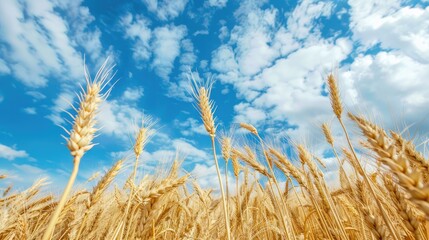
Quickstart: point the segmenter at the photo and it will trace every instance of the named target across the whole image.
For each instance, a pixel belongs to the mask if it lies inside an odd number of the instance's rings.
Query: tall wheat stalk
[[[208,81],[204,87],[192,76],[193,85],[192,86],[192,94],[197,102],[198,107],[197,108],[199,111],[205,128],[210,137],[214,159],[215,164],[221,193],[224,212],[225,223],[227,234],[227,239],[231,240],[230,225],[227,203],[221,175],[216,152],[215,140],[216,132],[216,127],[213,115],[213,107],[214,103],[210,99],[210,95],[212,87],[213,81]]]
[[[57,220],[60,214],[75,181],[78,172],[81,159],[84,154],[94,146],[92,142],[95,134],[97,130],[95,126],[96,122],[95,118],[98,111],[99,106],[109,93],[110,89],[103,94],[101,93],[112,78],[112,70],[113,66],[108,67],[108,58],[98,71],[94,80],[91,80],[88,70],[84,65],[84,69],[86,81],[86,92],[84,89],[79,96],[79,109],[77,109],[77,115],[73,118],[74,122],[72,130],[70,132],[65,130],[69,135],[67,142],[67,146],[73,157],[73,169],[70,177],[58,204],[49,222],[42,239],[45,240],[51,239]]]
[[[395,240],[400,240],[393,226],[392,222],[387,213],[384,207],[380,201],[375,191],[372,183],[363,169],[359,161],[353,146],[350,140],[350,138],[342,119],[342,113],[343,109],[340,97],[340,94],[335,77],[331,73],[328,77],[328,83],[330,95],[332,109],[338,120],[341,126],[346,137],[347,143],[352,153],[355,160],[358,171],[364,173],[363,176],[365,182],[368,186],[369,190],[377,205],[382,215],[383,219],[385,223],[388,227],[390,233]]]

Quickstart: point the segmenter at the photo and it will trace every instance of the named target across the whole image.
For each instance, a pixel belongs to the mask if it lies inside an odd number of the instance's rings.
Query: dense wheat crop
[[[17,192],[10,188],[4,190],[0,199],[0,239],[334,239],[428,239],[429,195],[429,165],[425,156],[416,149],[415,143],[392,130],[388,131],[363,116],[345,112],[334,75],[327,76],[333,115],[336,120],[329,125],[324,123],[320,129],[337,160],[339,185],[335,189],[326,182],[324,174],[324,162],[303,144],[274,144],[262,136],[255,127],[247,123],[237,123],[252,141],[237,141],[234,135],[219,135],[214,110],[214,101],[210,99],[211,85],[193,82],[193,95],[212,146],[212,157],[217,171],[219,190],[203,189],[193,177],[181,170],[181,160],[175,159],[169,167],[152,174],[137,176],[140,157],[147,142],[156,136],[150,123],[143,122],[135,136],[133,164],[131,173],[123,185],[115,177],[127,166],[122,159],[118,159],[92,189],[78,189],[73,186],[81,161],[85,161],[85,153],[94,146],[93,139],[97,133],[96,118],[98,107],[111,90],[106,88],[111,78],[111,68],[104,65],[93,80],[87,75],[87,85],[81,94],[66,140],[74,163],[69,182],[61,197],[39,193],[44,180],[35,182],[33,186],[23,192]],[[219,165],[231,161],[235,182],[228,181],[220,171]],[[343,137],[334,139],[330,127],[336,123],[342,130]],[[217,156],[216,148],[221,150],[221,156]]]

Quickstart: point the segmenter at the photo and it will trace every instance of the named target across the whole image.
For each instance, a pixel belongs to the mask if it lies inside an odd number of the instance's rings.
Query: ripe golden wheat
[[[138,175],[139,160],[152,133],[152,124],[143,123],[136,134],[133,150],[135,160],[133,168],[122,187],[116,176],[131,164],[126,164],[127,159],[116,161],[95,186],[92,190],[78,189],[71,191],[81,161],[85,161],[84,154],[94,146],[94,137],[97,131],[95,119],[99,105],[106,96],[102,92],[111,77],[111,68],[104,64],[93,82],[87,74],[87,86],[82,94],[72,128],[68,133],[67,144],[73,159],[74,166],[69,183],[60,199],[52,195],[39,193],[45,181],[41,179],[25,191],[16,191],[10,186],[4,189],[0,202],[2,209],[0,213],[0,239],[292,239],[428,239],[429,199],[429,164],[424,155],[418,151],[414,143],[395,131],[387,131],[363,117],[350,113],[346,114],[362,132],[361,145],[353,145],[343,120],[344,111],[336,78],[331,73],[327,78],[333,113],[343,131],[345,142],[341,143],[333,136],[329,125],[323,124],[321,130],[338,163],[339,188],[330,187],[320,166],[325,167],[323,162],[302,144],[283,147],[294,150],[296,154],[286,154],[282,149],[273,147],[265,142],[255,126],[247,123],[239,123],[240,127],[252,133],[245,137],[255,138],[258,144],[254,145],[239,141],[232,135],[216,137],[217,127],[213,109],[215,104],[210,98],[212,82],[204,85],[194,80],[193,92],[198,110],[212,145],[213,158],[218,175],[219,191],[201,188],[196,179],[180,170],[180,159],[174,159],[169,171],[161,171],[143,176]],[[216,153],[217,141],[221,146],[222,156],[225,161],[225,171],[231,165],[236,183],[228,182],[228,178],[221,175]],[[0,175],[2,181],[8,175]]]

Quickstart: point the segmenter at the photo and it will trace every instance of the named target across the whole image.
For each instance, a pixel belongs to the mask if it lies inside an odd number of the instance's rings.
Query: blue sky
[[[254,124],[270,142],[288,135],[295,141],[309,144],[311,150],[324,157],[328,164],[328,171],[334,172],[334,165],[318,128],[322,122],[334,122],[323,78],[332,70],[338,75],[343,98],[348,110],[366,113],[390,128],[399,129],[412,124],[411,135],[422,138],[428,132],[429,72],[429,1],[383,1],[379,0],[359,1],[292,1],[222,0],[188,1],[142,0],[124,4],[120,1],[62,1],[56,0],[24,1],[2,0],[0,7],[0,170],[11,177],[0,184],[6,185],[12,183],[19,187],[27,186],[39,177],[46,176],[60,189],[65,183],[72,165],[71,157],[61,136],[64,132],[57,124],[69,128],[63,110],[71,110],[68,103],[76,100],[75,93],[83,81],[83,55],[91,72],[95,72],[108,55],[116,65],[118,81],[107,101],[102,105],[99,120],[102,127],[96,145],[83,159],[78,180],[82,184],[94,172],[106,168],[131,149],[135,126],[144,115],[157,120],[156,133],[151,140],[142,159],[143,163],[142,172],[154,171],[158,163],[172,158],[177,150],[186,157],[184,168],[198,176],[203,187],[216,185],[215,172],[209,149],[209,142],[187,90],[189,85],[187,75],[192,71],[203,79],[213,77],[216,81],[211,95],[217,106],[216,116],[220,129],[227,129],[242,121]],[[334,134],[341,140],[340,130],[333,124]]]

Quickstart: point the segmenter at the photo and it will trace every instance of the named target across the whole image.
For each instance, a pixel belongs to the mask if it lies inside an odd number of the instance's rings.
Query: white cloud
[[[299,126],[299,131],[307,129],[317,121],[326,120],[330,115],[328,99],[321,94],[323,91],[324,75],[329,72],[334,64],[347,58],[352,50],[352,42],[346,38],[330,39],[322,39],[317,19],[331,15],[332,4],[308,1],[301,1],[298,5],[287,17],[287,26],[282,25],[283,20],[274,7],[264,8],[261,2],[247,1],[234,13],[240,24],[232,28],[229,42],[222,45],[212,53],[211,68],[220,73],[218,77],[224,83],[229,83],[233,85],[238,97],[244,101],[234,106],[235,116],[234,121],[242,121],[252,123],[258,126]]]
[[[370,55],[359,55],[350,66],[343,69],[340,78],[344,85],[344,90],[352,97],[348,103],[366,111],[384,117],[383,121],[389,128],[395,128],[398,123],[388,119],[400,119],[410,124],[422,121],[426,118],[427,112],[422,111],[429,102],[429,83],[425,80],[429,73],[429,64],[423,64],[418,59],[414,59],[398,51],[380,52],[374,56]],[[420,131],[429,131],[425,124],[419,126]]]
[[[219,197],[220,193],[219,181],[215,165],[213,159],[209,159],[207,163],[196,163],[191,173],[191,175],[196,178],[197,182],[202,189],[212,189],[214,190],[213,194],[215,197]],[[235,176],[232,174],[231,167],[230,167],[227,175],[228,179],[228,187],[230,194],[235,194],[236,190],[236,183],[235,185],[236,180]],[[224,169],[225,165],[223,160],[219,159],[220,173],[223,184],[225,184],[225,173]],[[243,173],[239,177],[239,183],[242,184],[243,182]],[[249,180],[251,181],[255,180],[253,176],[249,176]],[[260,174],[256,174],[257,176]]]
[[[143,169],[146,169],[154,171],[154,166],[162,166],[162,165],[175,159],[176,155],[175,149],[171,150],[161,149],[153,152],[149,152],[145,151],[142,155]]]
[[[160,76],[163,80],[168,80],[170,74],[173,69],[175,59],[179,56],[180,52],[180,41],[186,36],[187,30],[184,25],[177,26],[171,25],[157,28],[154,31],[154,38],[152,47],[154,56],[152,66],[159,77]]]
[[[133,40],[134,44],[132,48],[133,57],[137,62],[146,61],[150,59],[151,55],[150,42],[152,35],[152,31],[149,27],[149,22],[143,17],[139,15],[134,16],[129,13],[121,18],[120,23],[123,28],[125,32],[125,38]]]
[[[24,158],[30,156],[23,150],[16,150],[15,147],[11,147],[1,144],[0,145],[0,158],[3,158],[9,160],[13,160],[17,158]]]
[[[208,134],[207,133],[203,124],[198,120],[193,118],[189,118],[183,121],[176,119],[174,122],[174,123],[179,129],[182,135],[186,136],[190,136],[196,133],[199,134],[204,135]]]
[[[64,174],[62,170],[58,169],[53,170],[57,173],[51,174],[48,169],[29,164],[11,164],[10,167],[6,167],[5,171],[7,172],[8,176],[3,182],[5,185],[9,185],[13,184],[14,188],[20,190],[26,189],[34,184],[36,180],[44,179],[42,186],[46,186],[48,184],[53,184],[48,187],[41,187],[42,191],[44,191],[55,194],[61,194],[67,182],[70,173],[68,172]],[[79,182],[79,180],[76,180],[76,186]]]
[[[143,88],[141,87],[128,87],[124,92],[122,96],[122,100],[123,99],[127,101],[134,101],[138,100],[143,96],[144,92]]]
[[[45,172],[47,171],[40,168],[27,164],[13,164],[13,166],[19,170],[24,173],[32,176],[36,176],[40,177],[40,175],[47,173]]]
[[[49,119],[55,124],[57,125],[61,125],[65,123],[64,119],[61,115],[61,113],[70,109],[74,99],[75,95],[70,91],[65,90],[65,91],[60,93],[54,101],[54,103],[50,110],[53,112],[46,117]]]
[[[404,127],[404,122],[408,125],[417,124],[410,128],[421,132],[429,131],[427,124],[423,124],[428,113],[424,110],[429,102],[428,84],[425,80],[429,72],[429,24],[427,20],[429,16],[429,7],[423,8],[418,5],[411,7],[402,5],[401,1],[368,1],[364,2],[354,1],[348,1],[351,7],[350,14],[350,28],[353,34],[353,40],[359,43],[358,54],[351,64],[343,66],[340,70],[340,80],[345,93],[347,104],[378,118],[388,128],[395,129]],[[375,53],[364,53],[373,46],[379,51]]]
[[[99,124],[102,133],[120,138],[122,140],[128,140],[132,133],[134,129],[137,122],[141,121],[143,116],[143,112],[132,105],[125,102],[121,102],[117,100],[109,100],[111,101],[106,101],[101,104],[99,113],[97,117]]]
[[[251,106],[247,103],[241,103],[234,106],[234,111],[238,113],[240,113],[240,115],[236,116],[235,121],[238,122],[246,122],[252,124],[256,124],[266,119],[268,117],[263,109],[259,109]]]
[[[209,156],[206,152],[195,147],[195,146],[188,142],[183,139],[176,139],[172,141],[172,145],[179,153],[184,154],[187,161],[198,162],[202,162],[207,160]]]
[[[317,24],[315,24],[314,20],[322,16],[327,17],[331,14],[333,3],[329,2],[320,2],[316,3],[310,0],[304,0],[296,7],[288,18],[287,22],[288,30],[293,34],[295,38],[300,39],[304,39],[308,38],[311,32],[314,31],[318,32]]]
[[[189,39],[183,39],[181,42],[182,53],[179,60],[180,64],[180,73],[174,80],[176,81],[169,81],[167,96],[170,97],[175,97],[180,99],[184,101],[190,101],[190,97],[188,93],[189,85],[189,81],[188,76],[194,65],[197,59],[197,57],[194,52],[194,47],[192,41]]]
[[[231,46],[225,45],[221,45],[212,55],[212,61],[211,65],[212,69],[217,71],[221,73],[226,73],[230,72],[235,71],[238,69],[238,64],[235,58],[235,55],[233,50]]]
[[[196,164],[194,168],[191,172],[192,176],[194,176],[197,180],[200,186],[204,189],[212,189],[218,193],[220,193],[220,191],[218,177],[214,163],[209,166],[205,164]],[[221,171],[222,173],[225,171]],[[224,177],[223,180],[224,182]]]
[[[208,35],[209,33],[209,31],[207,30],[197,30],[199,31],[195,31],[193,34],[193,36],[204,35]]]
[[[162,20],[170,20],[175,18],[181,14],[185,8],[188,1],[189,0],[177,0],[173,1],[167,0],[143,0],[143,1],[146,5],[149,11],[157,15],[158,18]]]
[[[429,84],[424,80],[429,73],[429,54],[425,54],[429,47],[428,15],[429,8],[403,6],[395,2],[371,1],[367,2],[349,1],[351,8],[351,19],[350,28],[353,38],[339,37],[337,33],[325,39],[322,35],[320,17],[335,17],[332,4],[327,2],[301,1],[291,13],[285,15],[287,26],[282,25],[284,21],[274,7],[264,8],[262,3],[247,0],[234,15],[240,23],[232,28],[229,39],[212,52],[211,68],[219,73],[218,78],[224,83],[232,84],[241,102],[234,106],[235,115],[234,120],[252,123],[262,130],[278,136],[286,133],[296,141],[307,141],[306,136],[317,139],[321,132],[319,127],[322,122],[329,122],[332,118],[329,100],[324,94],[327,90],[324,84],[327,73],[344,60],[348,59],[348,63],[339,67],[338,75],[343,99],[348,109],[362,109],[371,116],[384,116],[385,126],[394,129],[402,127],[403,121],[409,124],[417,123],[418,132],[429,132],[425,119],[428,113],[425,108],[429,102]],[[321,138],[315,141],[315,153],[322,154],[327,146],[320,144]],[[376,45],[378,52],[365,52]],[[341,136],[334,126],[333,130],[339,140]],[[249,39],[259,39],[257,44],[252,43]],[[254,33],[254,28],[260,31]]]
[[[34,115],[38,113],[37,112],[35,108],[33,107],[26,107],[28,108],[24,108],[23,111],[28,114],[30,115]]]
[[[9,63],[9,67],[12,74],[24,84],[31,87],[41,87],[46,86],[48,79],[53,76],[57,79],[78,81],[82,80],[82,59],[77,50],[76,42],[85,48],[90,55],[98,56],[102,45],[99,42],[100,34],[98,29],[91,30],[87,29],[87,25],[92,21],[88,8],[80,6],[80,1],[77,1],[73,4],[62,3],[45,0],[36,2],[29,1],[25,4],[15,1],[7,1],[0,2],[0,38],[5,44],[2,58]],[[60,13],[57,9],[65,10],[66,14]]]
[[[201,60],[200,63],[199,68],[203,70],[207,70],[208,65],[208,61],[206,60]]]
[[[181,67],[180,67],[182,71],[187,71],[195,64],[197,57],[194,52],[194,47],[192,41],[189,39],[183,39],[181,42],[181,48],[183,49],[183,53],[180,56],[180,61]]]
[[[379,43],[382,49],[400,49],[402,53],[417,61],[424,63],[429,63],[429,21],[426,20],[429,18],[429,7],[423,8],[418,6],[414,7],[401,7],[400,1],[367,1],[363,2],[359,1],[349,1],[351,8],[351,18],[350,27],[353,32],[353,38],[361,43],[365,50]]]
[[[42,100],[46,98],[46,96],[40,92],[36,91],[27,91],[26,94],[34,98],[33,102],[34,101]]]
[[[277,9],[273,8],[262,10],[254,6],[252,1],[248,1],[241,6],[235,13],[241,24],[234,27],[231,31],[230,40],[238,44],[234,51],[235,52],[238,65],[240,72],[244,75],[252,75],[258,73],[263,68],[271,64],[274,59],[278,56],[278,51],[272,48],[271,49],[272,32],[275,26],[275,21],[277,14]]]
[[[165,161],[174,159],[176,155],[180,158],[184,158],[186,164],[194,163],[199,162],[204,162],[208,160],[209,156],[206,152],[197,148],[194,143],[193,143],[181,138],[177,139],[171,139],[167,137],[161,140],[160,142],[154,143],[158,148],[158,150],[151,152],[146,152],[144,156],[143,155],[143,160],[154,161],[161,161],[159,160]],[[157,138],[158,134],[153,137]]]
[[[205,4],[206,4],[211,7],[214,7],[221,8],[225,7],[228,1],[229,0],[206,0]]]
[[[186,26],[182,25],[177,26],[170,24],[152,29],[150,27],[149,21],[140,15],[133,15],[130,13],[121,18],[120,23],[124,30],[125,34],[125,38],[133,40],[133,57],[137,64],[137,68],[141,68],[147,65],[151,67],[154,71],[164,82],[167,87],[167,96],[189,101],[189,97],[186,96],[186,92],[183,87],[187,84],[186,77],[187,72],[193,67],[197,59],[194,50],[193,44],[191,40],[186,38],[187,32]],[[181,73],[173,79],[169,79],[171,74],[179,57],[180,69]],[[149,6],[151,4],[157,5],[157,1],[148,1]]]
[[[10,74],[11,72],[10,68],[8,66],[4,60],[0,58],[0,74]]]
[[[229,34],[228,29],[226,26],[222,26],[219,30],[219,34],[218,36],[221,41],[222,41],[226,38],[227,38]]]

